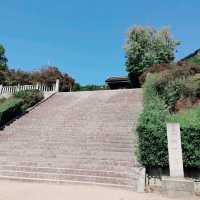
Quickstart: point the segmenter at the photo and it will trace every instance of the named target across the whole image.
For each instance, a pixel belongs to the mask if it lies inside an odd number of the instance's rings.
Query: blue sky
[[[102,84],[107,77],[111,75],[126,75],[124,64],[125,60],[123,47],[125,40],[125,34],[130,26],[137,25],[150,25],[158,28],[164,26],[170,26],[174,36],[182,42],[176,55],[178,59],[190,53],[200,47],[200,28],[199,24],[200,14],[199,10],[200,4],[200,0],[192,0],[188,1],[184,0],[139,0],[58,0],[8,0],[4,1],[2,0],[1,5],[0,17],[1,21],[0,30],[0,42],[6,47],[6,54],[9,60],[9,66],[26,70],[33,70],[49,63],[58,66],[60,70],[69,74],[82,84]]]

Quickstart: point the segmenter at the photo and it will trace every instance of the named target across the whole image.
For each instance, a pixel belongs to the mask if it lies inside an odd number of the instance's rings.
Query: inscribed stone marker
[[[168,146],[169,162],[170,172],[170,176],[173,177],[184,177],[183,163],[182,152],[181,142],[180,125],[177,123],[168,123],[167,126],[167,130]]]

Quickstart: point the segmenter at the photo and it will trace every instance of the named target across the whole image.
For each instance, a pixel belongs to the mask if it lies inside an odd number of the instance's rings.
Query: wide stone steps
[[[94,147],[98,146],[98,148],[102,147],[121,148],[131,148],[132,150],[133,141],[129,142],[124,142],[124,143],[120,141],[114,142],[113,141],[109,142],[102,142],[101,144],[92,142],[79,143],[79,141],[78,139],[72,140],[61,140],[63,141],[57,140],[51,140],[45,139],[47,140],[40,140],[40,143],[37,144],[37,146],[40,145],[38,146],[45,144],[43,143],[44,141],[47,146],[51,145],[50,146],[56,145],[61,146],[66,146],[71,147],[69,146],[78,147],[85,147],[85,146],[89,148],[90,147]],[[0,141],[0,145],[7,145],[16,146],[20,145],[21,146],[26,145],[32,142],[34,140],[23,140],[23,138],[19,139],[15,139],[15,142],[9,141],[9,144],[7,141],[3,140]],[[74,141],[76,141],[78,142],[74,144]]]
[[[22,166],[8,165],[0,165],[0,171],[14,171],[33,172],[44,173],[61,174],[80,175],[100,176],[108,177],[123,178],[130,178],[130,174],[132,176],[138,176],[139,174],[139,168],[137,167],[132,168],[132,173],[122,172],[111,171],[95,170],[80,169],[66,168],[59,168],[41,167]],[[134,180],[134,177],[133,178]]]
[[[56,142],[58,138],[61,141],[66,141],[64,140],[68,139],[68,143],[72,143],[74,142],[78,144],[82,144],[83,145],[87,143],[90,144],[92,143],[95,144],[97,140],[102,144],[104,143],[108,143],[115,146],[115,145],[119,143],[127,145],[131,145],[130,144],[134,145],[136,142],[133,138],[131,141],[131,138],[124,139],[123,137],[116,138],[112,138],[114,139],[107,137],[109,138],[103,137],[89,138],[85,138],[84,142],[83,139],[74,137],[73,138],[63,137],[59,137],[55,140]],[[40,141],[41,142],[45,142],[54,141],[54,138],[50,137],[41,138],[37,137],[39,138],[30,137],[27,141],[27,143]],[[2,141],[1,139],[0,144],[7,143],[8,145],[8,143],[12,145],[12,144],[13,143],[7,142],[7,138],[2,138]],[[20,141],[24,141],[23,138],[18,138],[14,137],[14,140],[15,138],[17,142]]]
[[[141,165],[137,165],[137,163],[133,164],[133,162],[129,161],[125,161],[105,160],[93,160],[83,159],[75,159],[72,161],[65,161],[64,163],[58,162],[61,160],[57,159],[52,159],[47,163],[46,159],[37,160],[33,158],[33,159],[26,160],[22,161],[20,159],[12,160],[7,160],[4,158],[5,159],[1,161],[1,165],[11,165],[18,166],[37,167],[41,168],[40,167],[44,168],[48,167],[55,168],[66,168],[79,169],[92,170],[111,171],[127,173],[130,172],[132,173],[132,169],[141,168]]]
[[[80,180],[76,181],[72,180],[68,180],[54,179],[47,179],[41,178],[43,179],[37,178],[32,178],[34,177],[29,178],[25,177],[21,177],[17,176],[18,177],[12,176],[0,176],[1,181],[2,180],[18,181],[25,182],[31,182],[46,183],[63,184],[77,184],[81,185],[83,184],[94,185],[98,185],[104,187],[113,187],[123,189],[134,191],[136,191],[138,190],[138,186],[136,185],[126,185],[114,184],[106,183],[104,179],[103,182],[96,182],[98,181],[93,182]]]
[[[105,91],[66,93],[58,93],[41,104],[28,113],[13,122],[0,131],[0,179],[6,179],[22,181],[30,181],[60,183],[75,183],[98,184],[105,186],[112,186],[134,190],[138,190],[138,184],[144,176],[144,168],[139,164],[135,155],[137,143],[137,137],[134,132],[138,116],[142,109],[142,90],[127,90]]]
[[[14,178],[16,180],[24,179],[25,180],[27,179],[32,180],[47,180],[50,182],[58,182],[60,181],[62,183],[71,181],[89,183],[106,184],[112,186],[128,188],[135,190],[137,189],[136,181],[140,173],[141,168],[136,167],[131,169],[131,173],[123,172],[108,171],[96,170],[76,169],[68,168],[61,168],[39,167],[21,166],[7,165],[0,165],[0,178],[6,177],[10,179]]]
[[[91,142],[89,141],[93,142],[97,141],[101,142],[103,141],[113,143],[111,142],[115,143],[120,142],[120,141],[128,143],[129,142],[133,142],[134,140],[134,139],[131,135],[130,137],[126,136],[119,136],[117,135],[112,137],[107,135],[95,136],[89,136],[85,135],[85,137],[71,136],[65,136],[67,135],[60,137],[62,136],[51,136],[50,134],[48,138],[48,136],[42,137],[30,135],[30,136],[27,140],[45,140],[49,141],[48,140],[54,141],[52,140],[56,139],[60,140],[64,140],[68,139],[68,141],[74,141]],[[20,137],[14,136],[12,137],[17,139],[15,140],[23,140],[24,138],[25,137],[19,136]],[[6,135],[2,136],[2,142],[4,139],[4,141],[11,135]],[[26,135],[23,136],[27,136],[27,133]]]
[[[51,148],[58,148],[56,147],[63,148],[67,147],[70,148],[77,147],[77,149],[83,149],[81,148],[89,149],[106,150],[107,149],[119,151],[119,149],[124,150],[122,149],[132,150],[132,145],[134,145],[130,143],[110,142],[100,144],[96,143],[89,142],[83,143],[80,140],[80,144],[78,140],[74,140],[63,142],[53,142],[53,139],[51,143],[47,140],[42,140],[42,142],[38,143],[36,144],[32,142],[35,140],[26,140],[28,141],[19,140],[14,143],[5,141],[1,141],[0,144],[1,144],[0,149],[3,149],[3,147],[8,147],[12,146],[13,148],[18,147],[22,147],[22,148],[26,146],[31,145],[31,148],[41,148],[45,147],[43,142],[45,142],[46,146],[46,147],[51,146],[53,147]],[[77,141],[77,144],[73,144],[74,141]]]
[[[106,160],[113,160],[126,161],[126,160],[131,162],[131,156],[127,156],[127,159],[121,157],[124,155],[118,156],[120,155],[112,156],[108,156],[94,155],[88,155],[84,154],[81,156],[73,154],[73,156],[66,155],[58,155],[50,153],[49,154],[44,152],[42,153],[35,153],[25,154],[25,151],[23,155],[23,153],[15,153],[7,154],[9,153],[1,154],[0,155],[1,156],[5,158],[6,156],[8,159],[12,158],[12,159],[18,156],[22,158],[26,159],[30,157],[31,157],[36,160],[39,157],[41,160],[46,159],[50,159],[55,158],[59,161],[65,160],[68,162],[72,159],[80,160],[84,160],[88,162],[90,162],[93,160],[96,162],[100,162]]]
[[[124,157],[132,159],[132,154],[134,154],[134,152],[132,151],[116,151],[110,150],[105,152],[104,150],[92,149],[91,147],[91,152],[89,149],[81,148],[77,148],[77,151],[76,151],[72,148],[60,149],[56,148],[52,149],[48,148],[32,149],[31,148],[28,152],[21,148],[23,148],[24,147],[15,148],[13,147],[12,151],[8,152],[7,151],[6,149],[2,150],[0,150],[0,154],[3,155],[14,155],[18,154],[19,155],[21,154],[25,156],[26,155],[32,155],[37,154],[44,153],[44,151],[49,151],[49,154],[55,155],[60,154],[60,155],[64,155],[67,153],[71,155],[70,157],[79,156],[77,157],[90,156],[97,156],[100,158],[104,158],[104,157],[109,159],[113,157],[117,158],[123,156],[124,154]],[[55,153],[52,153],[53,152]]]
[[[68,181],[66,180],[75,181],[81,181],[86,182],[86,181],[90,182],[103,183],[111,184],[126,185],[131,185],[134,183],[134,179],[131,177],[132,178],[127,178],[123,177],[121,178],[102,176],[92,176],[87,174],[85,175],[69,174],[59,173],[33,172],[18,171],[6,170],[0,170],[0,175],[5,176],[17,177],[24,178],[29,178],[48,179],[59,180]]]

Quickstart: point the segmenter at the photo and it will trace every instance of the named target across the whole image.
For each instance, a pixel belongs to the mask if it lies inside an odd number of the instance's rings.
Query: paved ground
[[[87,185],[58,185],[54,184],[36,183],[30,183],[10,181],[4,181],[0,180],[0,200],[169,200],[169,198],[165,198],[158,194],[143,193],[139,193],[118,189],[100,187]]]

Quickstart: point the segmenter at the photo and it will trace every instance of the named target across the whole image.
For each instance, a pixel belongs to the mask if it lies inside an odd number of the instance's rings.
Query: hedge
[[[144,85],[144,110],[140,117],[137,129],[139,140],[139,150],[140,160],[144,165],[149,167],[152,166],[163,167],[168,165],[167,143],[166,128],[165,123],[167,114],[169,114],[167,110],[163,101],[159,97],[156,93],[156,91],[154,87],[154,83],[156,78],[155,76],[148,76]]]
[[[174,114],[169,117],[168,121],[173,122],[179,122],[181,127],[181,134],[183,154],[184,166],[187,167],[200,167],[200,118],[200,107],[196,107],[198,108],[195,108],[183,111],[177,114]]]
[[[25,112],[28,108],[33,106],[44,98],[42,93],[40,91],[36,90],[27,90],[25,91],[20,91],[15,94],[14,97],[8,98],[9,99],[4,99],[1,101],[0,102],[0,126],[2,126],[15,117]]]
[[[41,101],[44,97],[42,92],[38,90],[26,90],[24,91],[20,91],[14,94],[16,95],[13,95],[17,98],[19,98],[23,100],[22,110],[25,111],[30,107],[34,106],[36,104]]]
[[[176,122],[180,123],[181,127],[181,131],[182,143],[184,166],[187,167],[200,167],[200,121],[199,123],[200,115],[200,107],[193,109],[184,111],[180,113],[176,114],[171,114],[167,108],[165,102],[158,94],[155,87],[158,75],[154,74],[147,77],[144,86],[144,111],[140,116],[137,129],[139,140],[139,151],[140,159],[141,163],[147,167],[168,167],[168,154],[167,145],[166,122]]]
[[[22,99],[16,98],[10,98],[8,99],[2,103],[0,105],[0,126],[4,125],[6,123],[12,119],[13,118],[22,113],[22,111],[21,107],[23,103]]]

